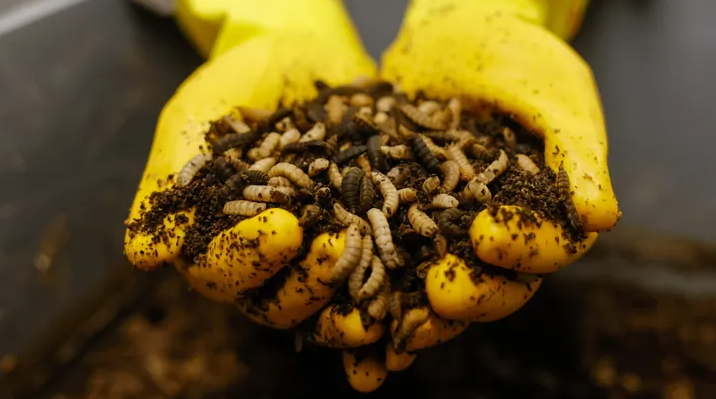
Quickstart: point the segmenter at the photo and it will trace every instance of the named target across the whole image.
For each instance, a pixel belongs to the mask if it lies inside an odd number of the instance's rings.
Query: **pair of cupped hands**
[[[153,192],[171,189],[173,176],[201,149],[209,123],[232,113],[239,107],[273,110],[279,102],[307,101],[316,95],[315,81],[319,79],[331,85],[347,84],[359,78],[374,77],[397,83],[410,98],[420,91],[433,98],[458,98],[468,106],[479,106],[510,115],[526,129],[544,140],[546,165],[556,172],[561,164],[569,175],[571,197],[587,234],[573,254],[562,249],[562,228],[548,221],[529,226],[521,225],[518,218],[506,221],[485,212],[478,214],[471,229],[477,256],[486,263],[534,275],[527,283],[486,276],[478,283],[471,278],[469,268],[456,256],[448,255],[433,266],[426,277],[426,291],[431,306],[407,311],[426,313],[425,321],[406,342],[407,353],[396,354],[388,344],[387,356],[363,357],[357,362],[352,352],[345,351],[344,360],[351,385],[362,392],[376,389],[388,371],[406,368],[414,357],[411,352],[443,342],[459,334],[472,322],[485,322],[505,317],[523,306],[540,286],[542,275],[553,272],[575,261],[591,247],[600,231],[612,229],[620,216],[607,165],[607,140],[599,95],[590,68],[567,43],[579,26],[586,1],[576,0],[545,1],[535,0],[412,0],[397,37],[383,56],[380,71],[364,49],[340,0],[270,0],[214,1],[182,0],[177,3],[176,16],[179,25],[208,60],[181,85],[160,114],[151,151],[128,220],[137,220],[151,205],[147,200]],[[326,342],[343,348],[365,346],[379,339],[386,327],[379,323],[365,327],[358,311],[338,316],[327,311],[333,289],[323,284],[345,246],[345,231],[338,236],[320,235],[306,244],[297,218],[286,211],[274,209],[227,229],[210,243],[204,264],[197,265],[180,257],[186,225],[175,222],[178,215],[167,215],[163,223],[174,239],[157,242],[151,235],[126,233],[125,253],[136,267],[149,270],[167,264],[181,263],[180,271],[195,290],[216,301],[237,304],[253,321],[275,328],[290,328],[322,310],[319,323],[332,324]],[[240,299],[245,291],[255,289],[292,261],[308,274],[292,273],[267,307],[248,311]],[[254,239],[267,224],[278,234],[261,236],[257,248],[237,258],[226,243],[227,237]],[[295,259],[302,244],[311,247],[305,259]],[[515,234],[534,234],[534,240],[512,240]],[[447,267],[456,273],[449,281],[444,277]],[[260,259],[263,265],[257,273],[252,263]],[[193,211],[181,212],[192,223]],[[365,373],[349,372],[360,367]],[[389,328],[397,328],[395,319]]]

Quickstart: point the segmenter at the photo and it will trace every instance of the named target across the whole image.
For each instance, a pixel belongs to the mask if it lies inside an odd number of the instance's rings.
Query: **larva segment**
[[[355,213],[359,211],[360,207],[360,196],[361,180],[365,174],[360,168],[350,167],[347,172],[343,177],[341,188],[341,193],[343,202],[347,207],[350,212]]]
[[[502,132],[503,136],[503,137],[508,148],[512,149],[515,147],[516,143],[516,135],[514,131],[508,127],[504,127]]]
[[[474,199],[479,202],[485,202],[489,201],[492,197],[491,191],[489,189],[486,184],[480,181],[476,178],[468,182],[466,186],[464,191],[468,197]]]
[[[226,135],[220,138],[213,143],[212,148],[213,152],[217,154],[223,153],[230,149],[243,146],[249,144],[253,142],[261,136],[258,132],[250,131],[246,133],[235,133]]]
[[[434,101],[424,101],[418,105],[417,108],[420,112],[424,114],[429,116],[441,110],[441,105]]]
[[[413,335],[418,328],[427,321],[430,315],[430,310],[426,307],[417,308],[411,309],[405,312],[398,323],[398,327],[393,331],[392,338],[392,344],[397,354],[406,352],[406,342],[409,337]]]
[[[367,144],[367,153],[368,159],[370,163],[371,168],[379,172],[384,173],[388,170],[388,165],[383,154],[381,150],[381,135],[373,135],[368,139]]]
[[[316,122],[312,128],[308,131],[301,137],[300,136],[299,142],[321,141],[325,139],[326,135],[326,128],[324,124],[320,122]]]
[[[367,281],[361,287],[357,295],[358,300],[362,300],[370,298],[376,295],[386,280],[385,266],[378,256],[372,256],[370,267],[371,267],[371,273]]]
[[[277,159],[273,157],[269,157],[257,161],[250,166],[248,170],[256,170],[264,172],[268,172],[272,167],[276,165]]]
[[[335,218],[342,224],[347,226],[353,224],[357,226],[361,234],[372,234],[372,229],[370,224],[360,217],[346,210],[340,203],[336,202],[333,205],[333,209]]]
[[[413,203],[409,208],[407,214],[410,223],[413,228],[421,235],[427,237],[431,237],[435,235],[438,231],[438,227],[436,223],[426,214],[424,212],[420,211],[417,203]]]
[[[434,237],[434,249],[439,259],[440,259],[447,255],[448,251],[448,244],[446,238],[440,234],[436,234]]]
[[[362,154],[367,151],[367,147],[363,145],[356,145],[348,148],[340,152],[334,156],[333,161],[334,162],[339,165],[349,162],[351,160],[356,158]]]
[[[340,189],[342,185],[343,177],[339,169],[337,164],[331,161],[328,171],[329,181],[336,189]]]
[[[321,215],[322,209],[317,205],[313,204],[309,204],[304,206],[301,211],[301,216],[299,220],[299,225],[304,229],[313,225],[317,222]]]
[[[376,193],[376,188],[369,174],[364,174],[361,179],[359,205],[359,211],[361,214],[364,213],[373,206],[374,201]]]
[[[375,125],[379,127],[383,124],[387,122],[389,118],[389,116],[386,112],[380,111],[379,110],[374,117],[373,121]]]
[[[433,312],[429,312],[427,319],[415,329],[406,337],[404,348],[396,348],[396,353],[414,352],[446,342],[454,338],[464,331],[469,326],[470,322],[447,320],[440,317]],[[428,307],[421,307],[407,310],[404,317],[414,317],[410,313],[418,313],[421,317],[425,309],[429,311]],[[397,319],[391,323],[391,331],[394,337],[398,333],[400,326]]]
[[[440,169],[443,175],[443,181],[441,186],[440,191],[444,193],[449,193],[454,191],[458,184],[460,179],[460,168],[457,162],[453,160],[449,160],[444,162],[440,165]]]
[[[431,194],[435,192],[440,186],[440,179],[436,176],[433,176],[426,178],[422,185],[423,191],[428,194]]]
[[[460,178],[464,181],[468,181],[475,177],[475,171],[471,164],[459,146],[455,145],[450,145],[447,149],[447,155],[449,159],[457,163],[459,167],[460,173]]]
[[[346,238],[346,242],[344,250],[341,256],[336,263],[332,273],[330,282],[333,284],[338,284],[343,282],[351,273],[359,263],[362,252],[362,238],[356,224],[352,224],[347,228]]]
[[[370,173],[372,172],[372,168],[369,161],[366,153],[365,153],[356,158],[355,163],[358,167],[362,169],[365,173]]]
[[[438,218],[438,222],[439,230],[445,235],[454,239],[459,239],[466,236],[469,230],[460,228],[457,222],[466,215],[466,212],[458,209],[448,209],[442,212],[441,212]]]
[[[250,132],[251,128],[243,121],[230,116],[226,116],[222,118],[223,122],[227,124],[235,133],[241,134]]]
[[[370,316],[377,321],[381,321],[385,318],[388,308],[388,301],[390,297],[391,288],[390,281],[386,279],[376,297],[371,300],[368,305],[367,311]]]
[[[280,176],[275,176],[268,179],[267,185],[277,187],[288,187],[292,189],[293,185],[287,178]]]
[[[433,208],[439,208],[444,209],[453,208],[457,208],[460,202],[456,198],[451,195],[447,194],[442,194],[442,193],[434,196],[431,201],[430,206]]]
[[[202,153],[196,155],[189,160],[182,168],[177,175],[176,180],[176,186],[181,187],[188,185],[192,181],[194,177],[199,171],[203,167],[212,160],[212,154]]]
[[[360,107],[371,107],[374,102],[373,98],[368,94],[364,93],[357,93],[352,95],[349,102],[351,106]]]
[[[401,204],[405,203],[409,203],[413,202],[417,200],[417,192],[415,189],[411,188],[405,188],[398,190],[399,203],[400,202]]]
[[[283,133],[281,136],[278,147],[279,150],[283,150],[287,146],[291,144],[297,143],[301,137],[301,134],[299,130],[295,128],[292,128]]]
[[[534,175],[538,174],[540,172],[540,168],[536,164],[530,157],[524,154],[516,154],[515,157],[517,166],[521,169],[526,171]]]
[[[308,173],[309,177],[313,177],[319,174],[328,169],[330,165],[330,161],[324,158],[318,158],[309,164]]]
[[[307,188],[312,187],[314,183],[308,175],[295,165],[288,163],[279,163],[270,168],[267,174],[271,177],[280,176],[285,177],[298,186],[302,188]]]
[[[426,139],[430,140],[417,134],[412,134],[407,137],[407,140],[410,145],[412,152],[422,165],[429,170],[434,171],[439,170],[439,161],[426,143]]]
[[[327,114],[328,120],[332,125],[336,125],[340,124],[343,117],[348,108],[343,99],[339,96],[332,95],[334,96],[330,96],[324,108]]]
[[[275,127],[277,131],[282,133],[294,128],[295,128],[295,126],[291,118],[287,116],[280,120],[275,124]]]
[[[372,208],[366,213],[372,226],[373,234],[380,257],[388,268],[393,269],[400,267],[402,262],[400,261],[399,256],[395,248],[387,218],[381,211],[376,208]]]
[[[379,172],[372,172],[372,177],[373,181],[378,187],[384,199],[382,210],[386,218],[394,215],[398,208],[399,204],[398,192],[395,186],[386,176]]]
[[[250,149],[247,154],[249,158],[255,161],[270,157],[278,147],[281,137],[280,133],[272,132],[267,135],[258,147]]]
[[[252,217],[266,210],[268,204],[264,203],[256,202],[244,200],[234,200],[226,203],[223,208],[223,213],[230,215],[237,215],[249,217]]]
[[[502,150],[500,150],[498,158],[489,165],[486,170],[475,176],[476,180],[486,185],[490,183],[497,177],[504,173],[507,168],[509,164],[509,160],[507,154]]]
[[[436,158],[443,159],[447,159],[447,154],[446,150],[442,147],[436,144],[429,138],[423,135],[419,135],[429,150]]]
[[[380,112],[389,113],[393,107],[396,103],[396,99],[392,96],[384,96],[380,98],[379,98],[377,102],[376,103],[376,109]]]
[[[373,238],[369,235],[363,236],[362,251],[361,257],[358,265],[351,274],[348,281],[348,290],[355,303],[357,303],[363,298],[359,298],[359,292],[363,285],[363,280],[366,272],[371,263],[373,256]]]
[[[449,126],[445,119],[434,115],[430,116],[422,112],[417,108],[411,104],[404,104],[400,106],[401,112],[416,124],[425,128],[435,130],[446,130]]]
[[[449,128],[455,130],[453,129],[458,129],[461,121],[462,105],[460,100],[456,98],[453,98],[448,101],[447,108],[449,111],[451,116],[450,121]]]
[[[256,185],[248,185],[243,190],[243,197],[247,200],[257,202],[273,202],[281,204],[291,204],[291,197],[295,195],[293,188]]]
[[[401,144],[393,146],[381,146],[381,152],[387,156],[393,159],[400,160],[410,160],[414,158],[413,151],[406,145]]]

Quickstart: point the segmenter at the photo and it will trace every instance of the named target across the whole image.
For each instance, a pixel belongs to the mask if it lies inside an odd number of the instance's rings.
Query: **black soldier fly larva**
[[[212,160],[212,155],[203,153],[194,156],[187,162],[178,174],[176,180],[176,185],[180,187],[188,185],[199,171],[205,165]]]

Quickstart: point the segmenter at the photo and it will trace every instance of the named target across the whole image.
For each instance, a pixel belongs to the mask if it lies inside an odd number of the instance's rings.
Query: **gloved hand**
[[[275,328],[291,328],[320,311],[314,339],[328,346],[359,349],[359,353],[344,349],[344,364],[351,386],[365,392],[377,389],[389,371],[404,370],[414,359],[412,352],[449,340],[463,331],[469,323],[496,320],[516,311],[532,296],[541,283],[541,274],[553,272],[575,261],[591,247],[599,231],[610,229],[620,217],[607,166],[607,142],[599,97],[589,67],[562,39],[569,39],[579,25],[586,1],[504,0],[413,0],[395,42],[383,56],[380,77],[398,83],[410,97],[420,89],[433,98],[459,97],[464,106],[486,106],[514,116],[527,129],[544,138],[546,164],[557,172],[561,163],[569,175],[573,201],[587,235],[572,254],[562,249],[561,228],[548,221],[519,227],[519,216],[507,221],[483,211],[474,220],[470,233],[477,255],[487,263],[536,275],[527,284],[485,275],[481,282],[474,282],[465,263],[450,254],[429,269],[425,289],[431,306],[410,309],[402,316],[420,323],[405,345],[409,353],[396,353],[390,344],[379,348],[374,345],[387,329],[394,333],[399,327],[397,322],[364,326],[358,310],[342,315],[326,307],[334,290],[321,282],[327,280],[346,243],[346,230],[336,238],[324,234],[315,238],[306,257],[294,260],[304,238],[296,216],[276,208],[236,224],[212,240],[206,256],[197,262],[180,258],[187,223],[193,222],[194,211],[165,217],[164,224],[172,233],[162,239],[128,230],[125,240],[125,253],[135,266],[148,270],[173,262],[194,289],[214,300],[236,304],[251,320]],[[186,80],[161,112],[147,165],[129,215],[130,222],[141,217],[149,207],[147,199],[152,192],[170,189],[175,182],[169,176],[177,173],[201,149],[209,123],[235,111],[236,106],[273,110],[278,102],[306,101],[317,94],[313,83],[318,78],[332,85],[347,84],[359,77],[376,77],[376,67],[364,50],[339,0],[237,0],[232,2],[185,0],[178,3],[177,20],[209,61]],[[290,262],[296,264],[274,301],[259,309],[242,299],[244,291],[258,287]],[[228,244],[241,239],[259,239],[256,249],[244,251]],[[532,240],[513,240],[514,233],[535,234]],[[259,236],[258,229],[277,231],[276,235]],[[448,266],[455,272],[452,279],[445,278]]]

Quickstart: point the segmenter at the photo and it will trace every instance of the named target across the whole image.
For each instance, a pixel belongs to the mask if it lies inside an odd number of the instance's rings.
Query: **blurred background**
[[[251,326],[228,309],[211,304],[191,293],[169,272],[146,274],[132,270],[122,254],[123,224],[148,153],[158,113],[180,83],[202,62],[173,23],[124,0],[0,0],[0,371],[0,397],[86,398],[313,397],[318,393],[351,396],[334,353],[312,352],[294,354],[292,337]],[[593,0],[574,46],[592,66],[602,95],[610,143],[610,168],[623,218],[614,232],[603,234],[594,249],[581,261],[549,278],[531,302],[511,318],[471,328],[463,337],[424,353],[409,371],[392,375],[375,396],[409,395],[418,397],[495,398],[716,398],[716,177],[711,155],[716,144],[716,122],[711,109],[716,100],[716,53],[715,2],[696,0]],[[370,53],[377,58],[396,33],[407,1],[347,0],[348,7]]]

